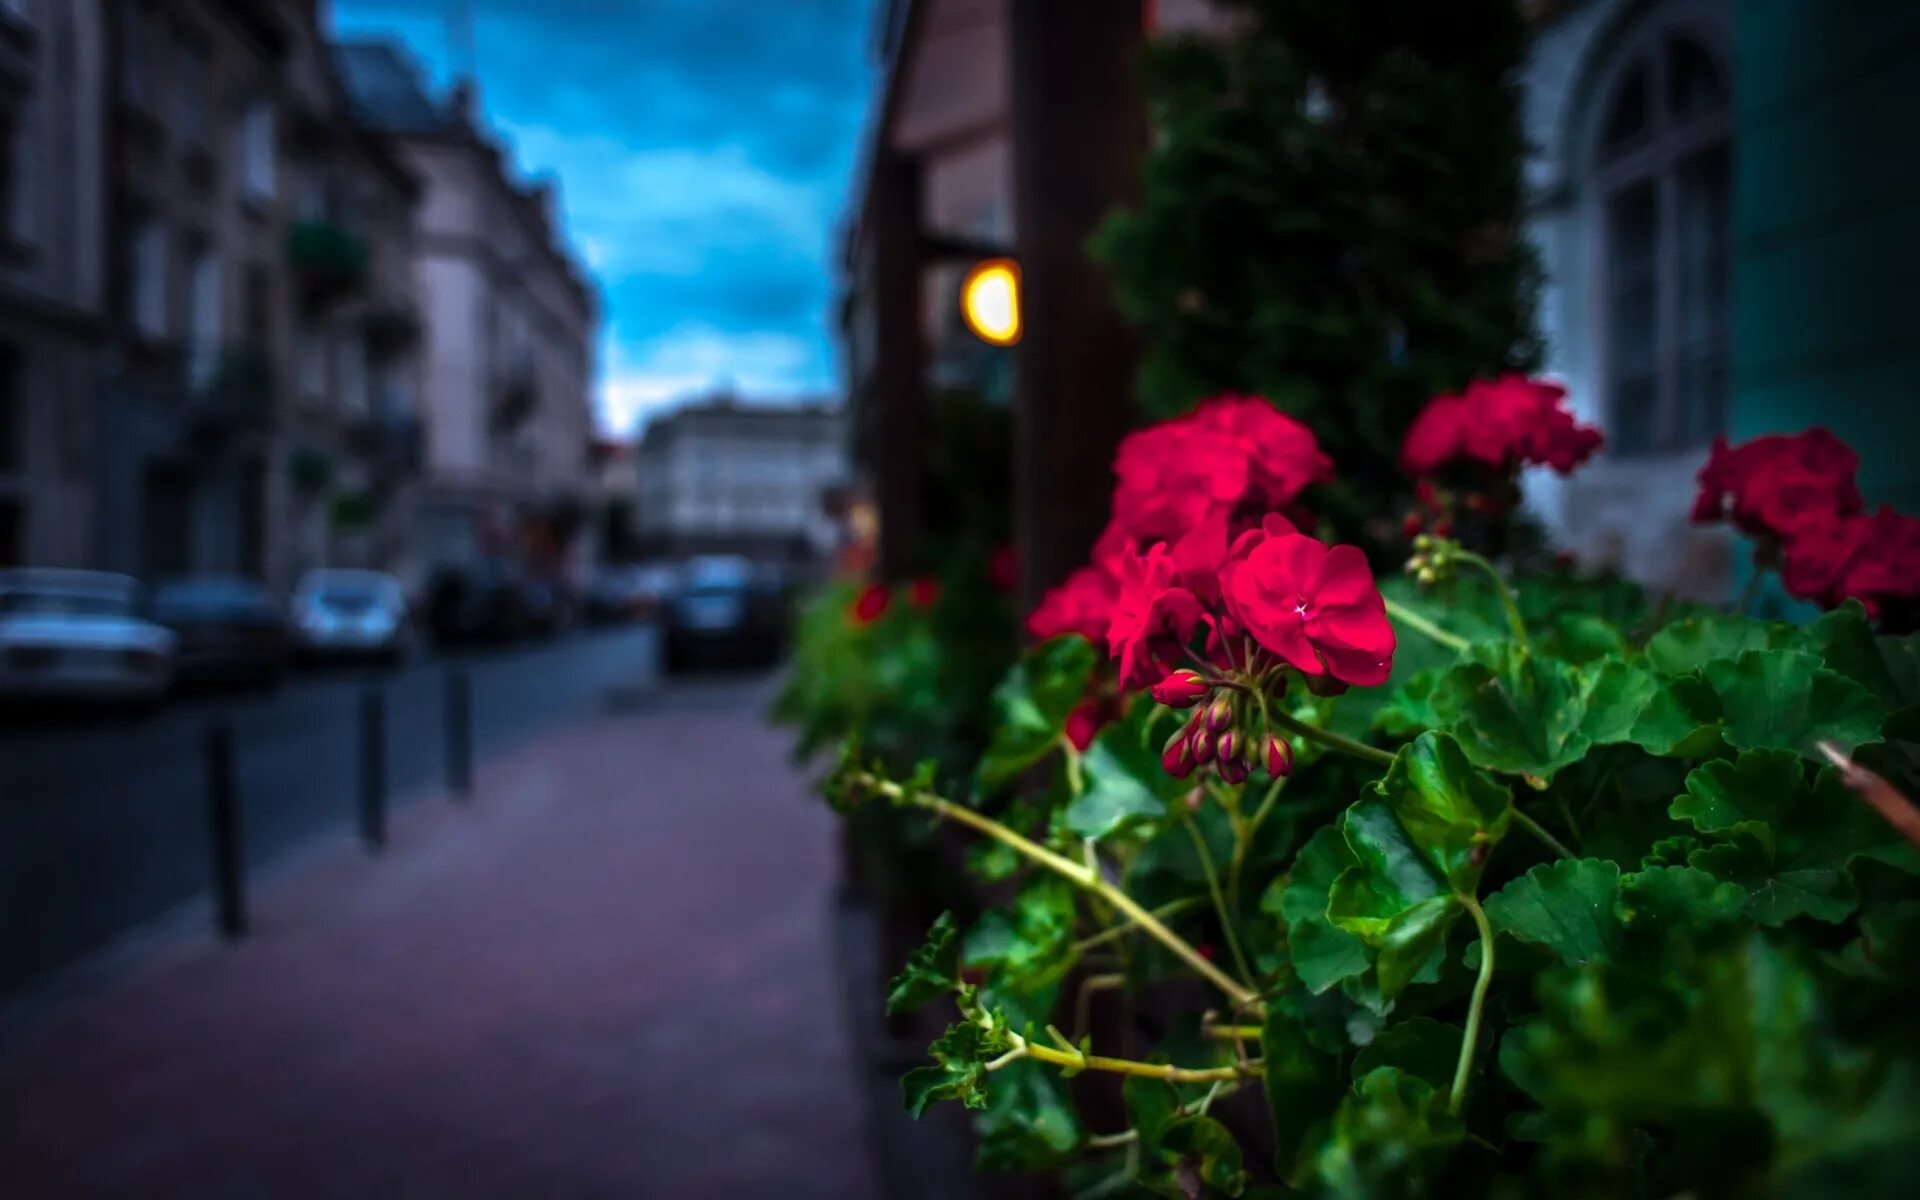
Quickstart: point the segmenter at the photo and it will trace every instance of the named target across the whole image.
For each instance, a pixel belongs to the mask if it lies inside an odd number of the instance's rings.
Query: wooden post
[[[1148,132],[1139,76],[1144,34],[1141,6],[1127,3],[1061,3],[1056,0],[1009,0],[1016,249],[1022,276],[1023,336],[1015,351],[1014,448],[1014,534],[1021,553],[1021,600],[1027,608],[1083,561],[1106,519],[1112,489],[1111,454],[1133,417],[1135,356],[1133,339],[1116,309],[1111,281],[1086,255],[1086,241],[1110,210],[1133,194]]]
[[[879,560],[881,577],[894,582],[925,565],[913,560],[924,534],[923,507],[925,460],[925,326],[922,309],[921,194],[919,162],[911,157],[884,150],[875,159],[868,209],[871,296],[865,302],[872,307],[874,363],[867,402],[877,409],[868,467],[873,471],[880,517]]]

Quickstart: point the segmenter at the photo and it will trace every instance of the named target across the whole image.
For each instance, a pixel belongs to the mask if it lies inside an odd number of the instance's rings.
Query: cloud
[[[608,311],[600,407],[608,428],[625,431],[635,415],[684,392],[701,392],[728,381],[745,393],[817,391],[832,386],[834,358],[826,322],[834,291],[834,237],[874,80],[867,56],[871,0],[472,0],[482,105],[524,173],[557,177],[569,239],[598,278]],[[336,24],[352,35],[395,33],[443,80],[451,75],[444,0],[336,0]]]

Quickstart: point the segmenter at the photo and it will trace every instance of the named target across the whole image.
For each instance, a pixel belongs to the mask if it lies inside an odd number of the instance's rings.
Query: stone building
[[[838,404],[816,403],[787,406],[744,404],[731,395],[719,395],[650,421],[632,454],[638,484],[637,527],[641,556],[680,558],[702,554],[742,554],[761,561],[803,564],[818,561],[832,550],[836,527],[827,510],[831,495],[849,483],[843,416]]]
[[[0,0],[0,564],[86,565],[92,557],[92,397],[99,355],[106,339],[103,302],[105,271],[99,235],[104,203],[103,84],[106,56],[99,0]]]
[[[99,396],[95,561],[152,578],[184,571],[238,571],[287,587],[306,567],[342,562],[391,565],[403,516],[387,511],[406,463],[403,406],[410,405],[412,293],[407,263],[415,184],[397,157],[377,137],[345,125],[345,103],[313,0],[107,0],[111,68],[108,74],[108,312],[114,340]]]
[[[428,424],[419,512],[424,556],[434,566],[455,566],[492,554],[523,559],[536,570],[579,581],[588,566],[599,504],[590,459],[594,429],[589,395],[599,301],[587,277],[559,238],[554,185],[515,179],[507,152],[481,122],[471,84],[458,84],[445,96],[432,95],[417,64],[392,43],[344,44],[338,54],[359,122],[397,141],[423,186],[415,236],[415,279],[424,304],[422,401]]]

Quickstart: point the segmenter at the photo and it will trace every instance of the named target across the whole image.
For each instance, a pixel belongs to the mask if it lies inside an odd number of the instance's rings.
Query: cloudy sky
[[[603,425],[627,432],[644,414],[726,382],[747,396],[781,398],[832,389],[837,377],[828,326],[835,238],[874,76],[867,54],[871,0],[464,0],[473,12],[474,48],[484,109],[515,147],[522,170],[559,177],[569,236],[599,281],[607,304],[600,393]],[[391,36],[405,42],[436,79],[445,80],[452,64],[448,16],[463,0],[334,0],[335,26],[343,37]]]

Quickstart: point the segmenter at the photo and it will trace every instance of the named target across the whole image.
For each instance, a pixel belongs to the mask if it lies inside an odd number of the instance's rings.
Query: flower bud
[[[1183,798],[1184,804],[1190,813],[1198,813],[1204,804],[1204,793],[1202,788],[1196,787],[1187,792]]]
[[[1189,741],[1195,761],[1205,761],[1213,757],[1215,746],[1215,734],[1202,724],[1190,728]]]
[[[1205,715],[1207,728],[1217,734],[1229,728],[1233,724],[1234,714],[1232,702],[1228,696],[1220,695],[1207,709]]]
[[[1433,532],[1437,538],[1449,538],[1453,530],[1453,522],[1451,517],[1444,517],[1434,523]]]
[[[1416,573],[1415,577],[1418,584],[1424,587],[1433,585],[1437,580],[1437,575],[1431,566],[1423,566]]]
[[[1206,695],[1210,689],[1204,678],[1196,670],[1182,669],[1173,672],[1150,688],[1150,694],[1156,702],[1174,708],[1189,708]]]
[[[1416,512],[1409,512],[1403,517],[1402,530],[1404,536],[1411,537],[1418,535],[1423,527],[1422,517]]]
[[[1215,748],[1215,756],[1220,762],[1224,763],[1236,757],[1242,741],[1237,731],[1230,728],[1218,735]]]
[[[1219,762],[1218,769],[1221,779],[1229,785],[1238,785],[1244,783],[1249,776],[1250,772],[1245,762],[1237,757]]]
[[[1418,552],[1424,552],[1432,548],[1434,544],[1434,539],[1425,533],[1421,533],[1413,539],[1413,548]]]
[[[1268,774],[1275,780],[1289,775],[1293,764],[1293,752],[1289,742],[1274,735],[1268,735],[1265,752],[1265,763]]]
[[[1436,496],[1436,486],[1429,480],[1422,479],[1416,483],[1414,495],[1419,503],[1431,505],[1434,501]]]
[[[1161,765],[1173,778],[1184,779],[1191,773],[1197,764],[1192,752],[1189,733],[1184,729],[1175,733],[1165,746],[1161,759]]]

